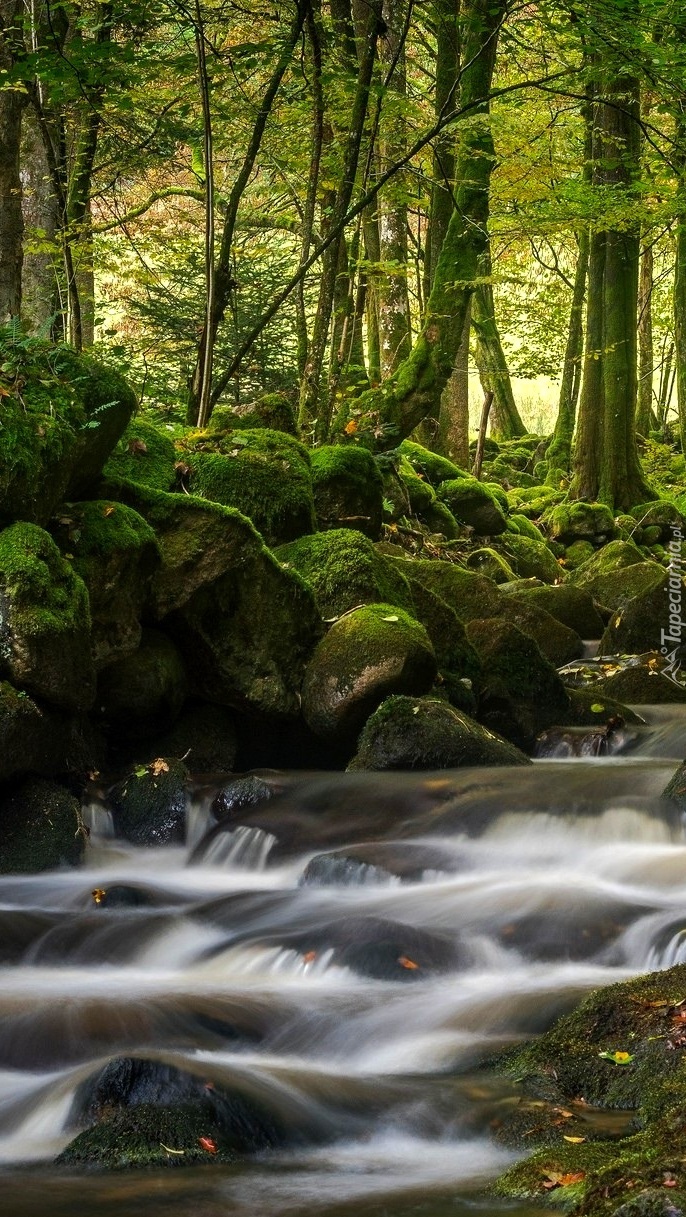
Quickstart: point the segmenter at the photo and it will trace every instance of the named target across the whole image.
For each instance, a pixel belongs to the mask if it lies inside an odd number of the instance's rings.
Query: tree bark
[[[26,101],[26,91],[12,87],[0,88],[0,325],[20,316],[22,292],[23,234],[22,191],[20,172],[20,153],[22,114]],[[0,72],[10,73],[23,49],[20,26],[24,5],[17,0],[0,0]]]
[[[25,243],[22,283],[22,316],[30,333],[47,336],[60,309],[58,290],[59,244],[59,214],[42,138],[32,111],[28,107],[23,117],[21,164],[23,217],[27,239]]]
[[[377,287],[381,370],[382,378],[388,377],[411,352],[410,306],[407,281],[408,243],[407,235],[408,217],[405,174],[399,172],[379,196],[379,239],[381,264],[391,268],[380,275]],[[387,94],[391,107],[391,118],[380,140],[380,158],[382,170],[400,159],[406,150],[405,125],[402,109],[394,113],[393,100],[405,100],[407,89],[405,54],[405,41],[407,0],[383,0],[382,15],[386,30],[380,42],[380,62],[389,81]]]
[[[556,468],[568,472],[570,467],[573,435],[581,382],[584,347],[583,313],[588,273],[590,242],[589,229],[583,229],[580,233],[572,299],[555,428],[546,455],[550,468]]]
[[[676,145],[678,160],[677,220],[675,246],[676,254],[673,303],[675,334],[673,359],[676,366],[677,404],[682,451],[686,454],[686,103],[682,102],[679,109],[676,137]],[[669,405],[670,391],[665,390],[665,417]],[[670,375],[663,376],[663,383],[668,386],[670,382]]]
[[[466,471],[469,466],[469,360],[471,321],[471,308],[468,304],[462,338],[457,354],[453,371],[445,387],[441,399],[436,449]]]
[[[482,260],[482,272],[485,277],[475,288],[472,300],[472,324],[476,337],[477,363],[484,393],[493,392],[493,401],[491,411],[491,434],[496,439],[508,440],[526,434],[526,429],[519,414],[514,397],[506,357],[504,352],[496,319],[492,284],[490,280],[491,272],[490,253],[487,249]]]
[[[652,316],[652,304],[654,261],[652,241],[648,240],[642,251],[640,259],[638,302],[638,341],[639,345],[638,394],[636,422],[636,431],[645,437],[653,427],[655,421],[653,405],[653,382],[654,354]]]
[[[433,142],[431,199],[425,246],[424,281],[424,297],[428,300],[435,275],[439,257],[454,205],[454,190],[456,143],[454,131],[446,127]],[[434,105],[436,117],[440,118],[450,107],[459,80],[460,54],[459,20],[460,0],[433,0],[432,13],[436,28],[436,76]]]

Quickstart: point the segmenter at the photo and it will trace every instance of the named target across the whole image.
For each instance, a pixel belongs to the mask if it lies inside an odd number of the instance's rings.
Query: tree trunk
[[[472,324],[476,337],[477,364],[484,393],[493,392],[493,401],[491,411],[491,434],[496,439],[508,440],[526,434],[526,429],[519,414],[515,401],[505,354],[502,345],[495,315],[495,308],[491,277],[490,252],[487,248],[481,263],[482,281],[477,284],[474,291],[471,310]]]
[[[20,315],[21,307],[23,246],[22,187],[20,173],[20,150],[22,114],[26,100],[26,93],[12,87],[0,88],[0,325]],[[9,72],[23,49],[20,27],[24,5],[16,0],[0,0],[0,74]]]
[[[466,471],[469,467],[469,358],[471,323],[471,308],[468,304],[461,342],[457,354],[453,371],[446,385],[441,398],[438,431],[435,446],[437,450]]]
[[[425,245],[424,282],[424,297],[428,300],[435,275],[439,257],[454,205],[455,156],[456,150],[454,130],[448,125],[433,141],[432,179],[430,208]],[[434,0],[432,12],[436,28],[436,76],[434,105],[436,117],[440,118],[451,106],[451,101],[455,100],[456,84],[459,79],[460,53],[459,22],[460,0]]]
[[[545,455],[550,467],[569,472],[575,420],[581,382],[584,346],[583,323],[583,313],[588,273],[590,242],[589,229],[583,229],[580,233],[572,299],[556,422],[552,438]]]
[[[677,126],[676,143],[679,174],[676,212],[677,216],[676,239],[676,256],[673,303],[675,332],[674,351],[674,360],[676,367],[677,400],[679,424],[682,451],[686,454],[686,104],[682,102]],[[665,416],[669,405],[669,392],[665,391]],[[668,385],[671,377],[663,375],[663,381]]]
[[[599,483],[599,464],[604,408],[604,397],[602,367],[603,343],[603,288],[606,234],[599,232],[591,236],[589,249],[588,292],[583,377],[574,454],[574,493],[576,497],[593,500],[597,495]]]
[[[494,155],[489,119],[489,100],[499,29],[507,9],[507,0],[472,0],[465,14],[464,69],[462,74],[460,103],[469,117],[462,134],[457,165],[456,207],[451,216],[437,267],[423,325],[411,353],[383,386],[362,396],[357,403],[365,408],[369,422],[370,442],[385,448],[405,437],[430,413],[439,409],[442,392],[452,372],[463,333],[467,308],[486,245],[490,179]]]
[[[383,379],[392,374],[401,361],[409,355],[411,348],[410,308],[407,280],[408,248],[408,213],[406,195],[406,174],[398,173],[380,195],[379,216],[380,261],[392,268],[380,276],[378,283],[378,306],[381,370]],[[404,42],[406,29],[407,0],[383,0],[382,14],[386,30],[380,42],[380,59],[388,84],[387,97],[391,107],[391,116],[380,141],[380,158],[382,170],[402,157],[406,150],[405,125],[401,106],[393,105],[394,99],[405,100],[407,89]]]
[[[30,333],[48,336],[53,320],[60,310],[58,289],[59,245],[59,211],[52,184],[44,146],[34,113],[28,108],[23,118],[22,139],[22,199],[23,217],[27,238],[24,256],[22,286],[22,316]]]
[[[654,349],[653,343],[652,303],[654,260],[652,243],[649,239],[643,249],[640,260],[638,303],[638,342],[639,346],[638,395],[636,423],[636,431],[645,437],[654,426],[653,391]]]

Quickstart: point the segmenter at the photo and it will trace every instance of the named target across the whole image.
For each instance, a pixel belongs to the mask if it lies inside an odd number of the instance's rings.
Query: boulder
[[[236,509],[250,518],[269,546],[281,544],[315,531],[315,511],[308,449],[298,441],[282,432],[260,429],[216,434],[201,433],[197,439],[187,441],[181,457],[189,467],[188,488],[192,494]]]
[[[322,615],[327,620],[362,604],[377,603],[390,603],[412,612],[412,597],[406,580],[393,561],[378,551],[366,537],[353,529],[338,529],[301,539],[276,551],[276,556],[285,569],[296,571],[311,587]]]
[[[166,491],[175,490],[177,483],[176,465],[177,456],[173,441],[164,431],[141,418],[135,418],[129,424],[109,458],[103,470],[103,476],[130,480],[155,490]]]
[[[471,527],[478,536],[495,536],[505,531],[507,526],[506,516],[492,489],[472,477],[461,477],[453,480],[441,482],[438,493],[440,498],[448,507],[457,520]]]
[[[31,776],[0,793],[0,874],[31,874],[66,866],[75,866],[82,862],[87,834],[83,825],[79,800],[66,788],[40,777]]]
[[[375,979],[409,983],[417,983],[455,969],[464,954],[450,935],[376,917],[345,917],[285,940],[290,945],[295,945],[302,954],[309,956],[331,951],[333,963],[348,968],[357,974]]]
[[[424,507],[421,513],[422,518],[426,524],[434,533],[442,535],[448,540],[457,539],[463,532],[454,516],[445,503],[436,498],[428,506]]]
[[[435,488],[443,482],[470,476],[450,460],[410,440],[403,440],[398,450],[416,472],[420,474]]]
[[[499,733],[523,750],[530,751],[534,746],[537,737],[546,727],[568,721],[571,700],[554,667],[542,654],[533,639],[511,622],[498,618],[471,621],[467,628],[468,638],[478,652],[482,665],[481,690],[479,700],[478,719],[491,730]]]
[[[91,622],[88,595],[84,583],[61,554],[53,539],[40,527],[27,523],[17,523],[0,532],[0,675],[8,678],[18,687],[48,703],[69,711],[86,710],[92,705],[95,691],[95,674],[90,651]]]
[[[565,580],[564,571],[541,536],[535,539],[527,535],[508,533],[499,538],[498,548],[514,572],[521,578],[537,578],[547,584],[555,584]]]
[[[468,681],[470,686],[478,683],[481,665],[477,653],[467,639],[465,628],[456,613],[443,598],[412,578],[410,573],[409,581],[414,607],[414,614],[426,630],[435,651],[439,671],[442,675],[449,674]]]
[[[590,594],[597,603],[613,611],[621,610],[633,600],[651,590],[655,584],[664,574],[664,568],[651,560],[640,562],[618,570],[599,575],[595,579],[583,581],[582,586]]]
[[[614,520],[610,508],[600,503],[590,503],[579,500],[566,502],[550,509],[546,514],[544,522],[551,540],[559,541],[566,545],[579,540],[587,540],[597,545],[601,545],[613,538],[615,534]]]
[[[588,561],[593,558],[596,553],[605,551],[596,551],[593,545],[587,541],[577,541],[566,547],[564,559],[565,569],[571,572],[576,570]],[[615,542],[611,542],[610,545],[615,544]]]
[[[497,584],[507,583],[515,579],[515,574],[504,558],[493,549],[489,548],[480,548],[470,552],[466,559],[467,567],[491,579]]]
[[[662,792],[661,798],[675,805],[683,816],[686,811],[686,762],[682,762]]]
[[[404,696],[395,696],[387,699],[368,720],[360,736],[356,755],[348,767],[351,771],[364,770],[432,770],[467,766],[528,764],[528,758],[509,742],[442,700]]]
[[[658,541],[666,543],[675,538],[680,542],[686,530],[686,519],[674,502],[661,499],[635,506],[629,513],[636,525],[636,541],[643,544],[652,544]]]
[[[621,702],[638,705],[686,703],[686,687],[662,674],[658,667],[645,664],[635,664],[593,684],[593,691],[599,694],[599,700],[603,700],[604,696],[614,698]]]
[[[65,504],[51,524],[52,534],[64,556],[69,553],[72,567],[84,582],[88,593],[92,623],[91,634],[91,652],[96,667],[102,667],[116,657],[135,651],[141,639],[141,618],[150,594],[152,578],[161,561],[155,534],[143,517],[123,504],[105,500]]]
[[[661,651],[665,645],[664,634],[670,635],[670,577],[658,564],[645,564],[650,567],[641,590],[625,602],[612,616],[601,638],[598,654],[640,654],[650,651]],[[680,603],[686,596],[683,580],[679,579],[679,611],[676,616],[681,618]],[[666,643],[668,651],[680,646],[679,641]],[[681,631],[679,626],[674,627],[680,637]]]
[[[512,598],[520,603],[542,609],[551,615],[555,620],[573,630],[583,639],[592,640],[599,639],[603,632],[605,624],[596,609],[591,595],[586,591],[570,585],[559,585],[530,588],[514,592]]]
[[[372,454],[365,448],[352,444],[342,445],[323,445],[311,453],[311,474],[317,523],[320,530],[354,528],[375,542],[381,534],[383,489],[382,476]]]
[[[0,782],[30,773],[48,777],[76,772],[83,773],[100,765],[102,758],[102,749],[96,736],[81,719],[41,706],[26,693],[15,688],[7,682],[0,681]]]
[[[186,664],[191,691],[200,699],[243,710],[255,715],[297,717],[299,692],[305,663],[321,633],[320,615],[311,591],[296,573],[283,569],[264,545],[251,523],[239,512],[184,495],[172,495],[146,490],[125,482],[107,482],[108,493],[138,510],[155,530],[163,562],[153,581],[150,612],[177,644]]]
[[[119,740],[149,739],[169,729],[178,717],[186,697],[187,681],[183,661],[173,642],[159,631],[147,629],[143,633],[140,648],[131,654],[119,657],[102,669],[98,678],[96,704],[96,712]]]
[[[138,845],[162,845],[182,843],[185,839],[188,772],[181,760],[158,758],[149,765],[136,767],[127,777],[110,788],[107,797],[107,802],[112,811],[115,831],[118,836]]]
[[[234,408],[220,407],[214,409],[208,428],[211,432],[218,431],[265,428],[286,433],[297,437],[298,431],[295,412],[287,394],[277,391],[265,394],[253,401]]]
[[[111,450],[123,432],[135,408],[135,396],[119,374],[70,349],[16,336],[6,330],[0,338],[0,386],[2,390],[2,428],[0,432],[0,527],[19,520],[45,525],[61,500],[82,494],[95,482]]]
[[[421,515],[425,510],[429,509],[436,500],[436,492],[429,482],[425,480],[424,476],[417,473],[407,459],[402,458],[398,468],[398,473],[404,485],[408,495],[412,514]]]
[[[394,693],[420,694],[429,690],[437,673],[436,657],[428,635],[423,626],[398,607],[384,604],[375,604],[356,609],[335,622],[318,646],[308,666],[302,688],[302,710],[306,723],[315,734],[327,740],[352,741],[366,720],[383,699]]]
[[[515,531],[520,535],[540,543],[545,543],[545,539],[540,529],[529,519],[525,516],[515,512],[509,516],[508,523],[508,532]]]

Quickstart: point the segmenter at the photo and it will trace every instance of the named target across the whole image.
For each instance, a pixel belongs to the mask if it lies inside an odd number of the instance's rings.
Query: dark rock
[[[138,650],[132,654],[117,658],[100,672],[98,679],[96,707],[98,713],[111,730],[116,732],[119,739],[129,740],[148,739],[170,728],[180,713],[187,693],[187,680],[181,656],[171,640],[159,631],[145,630]]]
[[[36,873],[59,867],[79,865],[83,858],[86,836],[78,799],[67,789],[43,778],[31,777],[0,794],[0,873]]]
[[[438,769],[482,765],[516,765],[529,763],[523,753],[502,738],[443,701],[431,698],[396,696],[387,699],[366,724],[360,736],[356,755],[349,766],[350,770],[385,770]]]
[[[661,797],[678,807],[682,813],[686,813],[686,760],[679,767],[663,791]]]
[[[552,727],[541,733],[536,743],[535,754],[538,758],[548,758],[565,759],[573,757],[611,756],[626,753],[638,740],[637,732],[628,728],[623,717],[619,715],[609,717],[603,725],[591,728],[583,727]]]
[[[460,864],[454,855],[437,847],[411,842],[372,842],[318,854],[308,862],[299,881],[299,886],[354,886],[387,881],[394,879],[411,884],[420,882],[427,871],[450,874],[460,869]]]
[[[102,764],[102,744],[87,722],[41,706],[26,694],[6,682],[0,682],[0,782],[29,772],[46,777],[85,772]]]
[[[92,622],[91,651],[96,666],[101,667],[118,656],[130,653],[139,645],[142,631],[141,620],[149,595],[153,575],[160,564],[160,556],[154,532],[139,514],[122,504],[105,501],[91,501],[64,505],[51,525],[51,531],[63,554],[70,553],[73,568],[83,580],[88,592]]]
[[[474,686],[478,684],[481,668],[479,657],[467,637],[465,628],[457,614],[442,597],[411,577],[411,566],[408,566],[408,579],[413,599],[415,616],[425,628],[433,645],[440,673],[467,680]]]
[[[269,782],[254,774],[234,778],[216,794],[212,804],[212,812],[218,821],[228,819],[233,823],[241,823],[241,813],[252,809],[270,800],[279,791],[273,782]]]
[[[108,793],[108,803],[112,811],[116,834],[135,844],[144,845],[160,845],[184,842],[185,837],[188,771],[180,760],[160,758],[148,766],[140,766],[122,781],[111,787]]]
[[[90,652],[91,623],[87,590],[83,582],[63,557],[52,538],[37,525],[18,523],[0,532],[0,673],[33,696],[66,710],[86,710],[93,704],[95,690],[95,674]]]
[[[570,725],[580,727],[590,727],[603,726],[610,717],[621,718],[628,727],[645,726],[645,720],[621,701],[605,695],[597,696],[597,683],[588,688],[571,688],[566,686],[570,702],[570,715],[564,721]]]
[[[670,635],[670,619],[669,574],[656,564],[641,591],[630,599],[613,615],[602,636],[599,648],[599,655],[618,654],[639,654],[651,651],[661,651],[664,645],[664,634]],[[683,597],[686,593],[683,580],[679,579],[679,597]],[[679,646],[679,642],[666,644],[669,650]]]
[[[237,750],[236,725],[233,713],[223,707],[206,703],[187,703],[171,729],[160,736],[156,734],[150,746],[146,748],[137,748],[137,758],[147,763],[159,756],[173,756],[184,760],[192,774],[228,773],[234,770]]]
[[[662,674],[658,668],[639,664],[624,669],[597,682],[593,687],[594,692],[600,694],[600,700],[607,696],[622,702],[638,705],[686,703],[686,686],[675,681]]]
[[[549,586],[526,589],[513,593],[513,600],[517,600],[526,605],[542,609],[553,617],[558,622],[572,630],[583,639],[591,640],[600,639],[604,629],[604,623],[596,609],[592,598],[588,591],[568,585]]]
[[[474,478],[470,477],[462,477],[453,480],[441,482],[438,493],[457,520],[472,527],[478,536],[494,536],[504,532],[507,526],[506,516],[492,491]]]
[[[332,962],[350,969],[360,975],[382,980],[417,982],[431,976],[439,975],[458,966],[463,954],[452,938],[442,934],[417,928],[404,924],[371,917],[350,917],[290,937],[285,941],[285,945],[297,945],[304,955],[317,954],[333,948]]]
[[[295,570],[312,588],[322,617],[330,619],[362,604],[381,603],[396,604],[408,611],[412,612],[412,599],[406,579],[398,570],[394,562],[376,549],[366,537],[353,529],[337,529],[307,537],[277,550],[276,556],[285,568]]]
[[[319,529],[326,530],[344,527],[353,528],[375,541],[381,533],[383,486],[381,474],[372,454],[366,449],[352,444],[342,445],[325,445],[313,450],[311,457],[311,471],[315,508]]]
[[[664,575],[664,567],[652,561],[642,561],[623,568],[608,571],[593,578],[579,581],[578,585],[591,594],[596,602],[613,611],[621,610],[635,598],[652,589],[657,581]]]
[[[513,624],[501,619],[491,618],[472,622],[467,627],[468,637],[477,650],[483,666],[478,716],[480,721],[526,751],[532,750],[537,737],[546,727],[566,721],[570,711],[569,696],[553,666],[542,654],[534,641]]]
[[[369,716],[385,697],[393,693],[420,694],[429,690],[437,673],[436,657],[424,627],[400,609],[392,605],[376,604],[359,608],[339,619],[319,644],[308,666],[302,688],[302,713],[311,731],[325,739],[353,739]]]

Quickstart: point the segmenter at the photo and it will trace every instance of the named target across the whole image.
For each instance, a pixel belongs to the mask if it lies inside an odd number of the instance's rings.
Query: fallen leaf
[[[406,956],[402,955],[397,959],[400,966],[408,970],[419,970],[420,965]]]
[[[344,427],[344,432],[349,435],[353,434],[358,430],[358,425],[355,419],[351,419]]]
[[[563,1135],[563,1139],[567,1142],[573,1144],[580,1144],[586,1142],[586,1137],[580,1136],[571,1136]]]
[[[305,964],[309,964],[315,961],[317,957],[317,951],[311,950],[303,954],[303,961]]]
[[[397,615],[390,615],[382,618],[383,621],[388,622],[398,622],[399,619]]]
[[[148,452],[147,446],[144,441],[137,439],[131,439],[128,444],[127,449],[128,453],[132,455],[143,454]]]
[[[216,1141],[212,1138],[208,1136],[201,1136],[197,1139],[199,1144],[207,1153],[216,1154],[218,1151],[218,1147]]]
[[[627,1065],[634,1059],[633,1055],[625,1051],[617,1051],[613,1052],[605,1051],[598,1054],[600,1058],[609,1060],[610,1061],[617,1065]]]
[[[591,706],[591,711],[594,713],[600,713],[604,711],[605,707],[602,703],[593,703]]]
[[[160,1142],[160,1146],[168,1153],[176,1155],[184,1155],[186,1151],[174,1149]]]
[[[161,774],[169,772],[169,765],[165,760],[158,758],[149,764],[149,771],[154,776],[160,776]]]
[[[107,517],[111,516],[114,512],[116,508],[112,505],[108,505],[104,510],[103,515]]]
[[[106,895],[106,890],[101,888],[96,888],[91,893],[93,900],[96,905],[100,905],[105,897]]]

